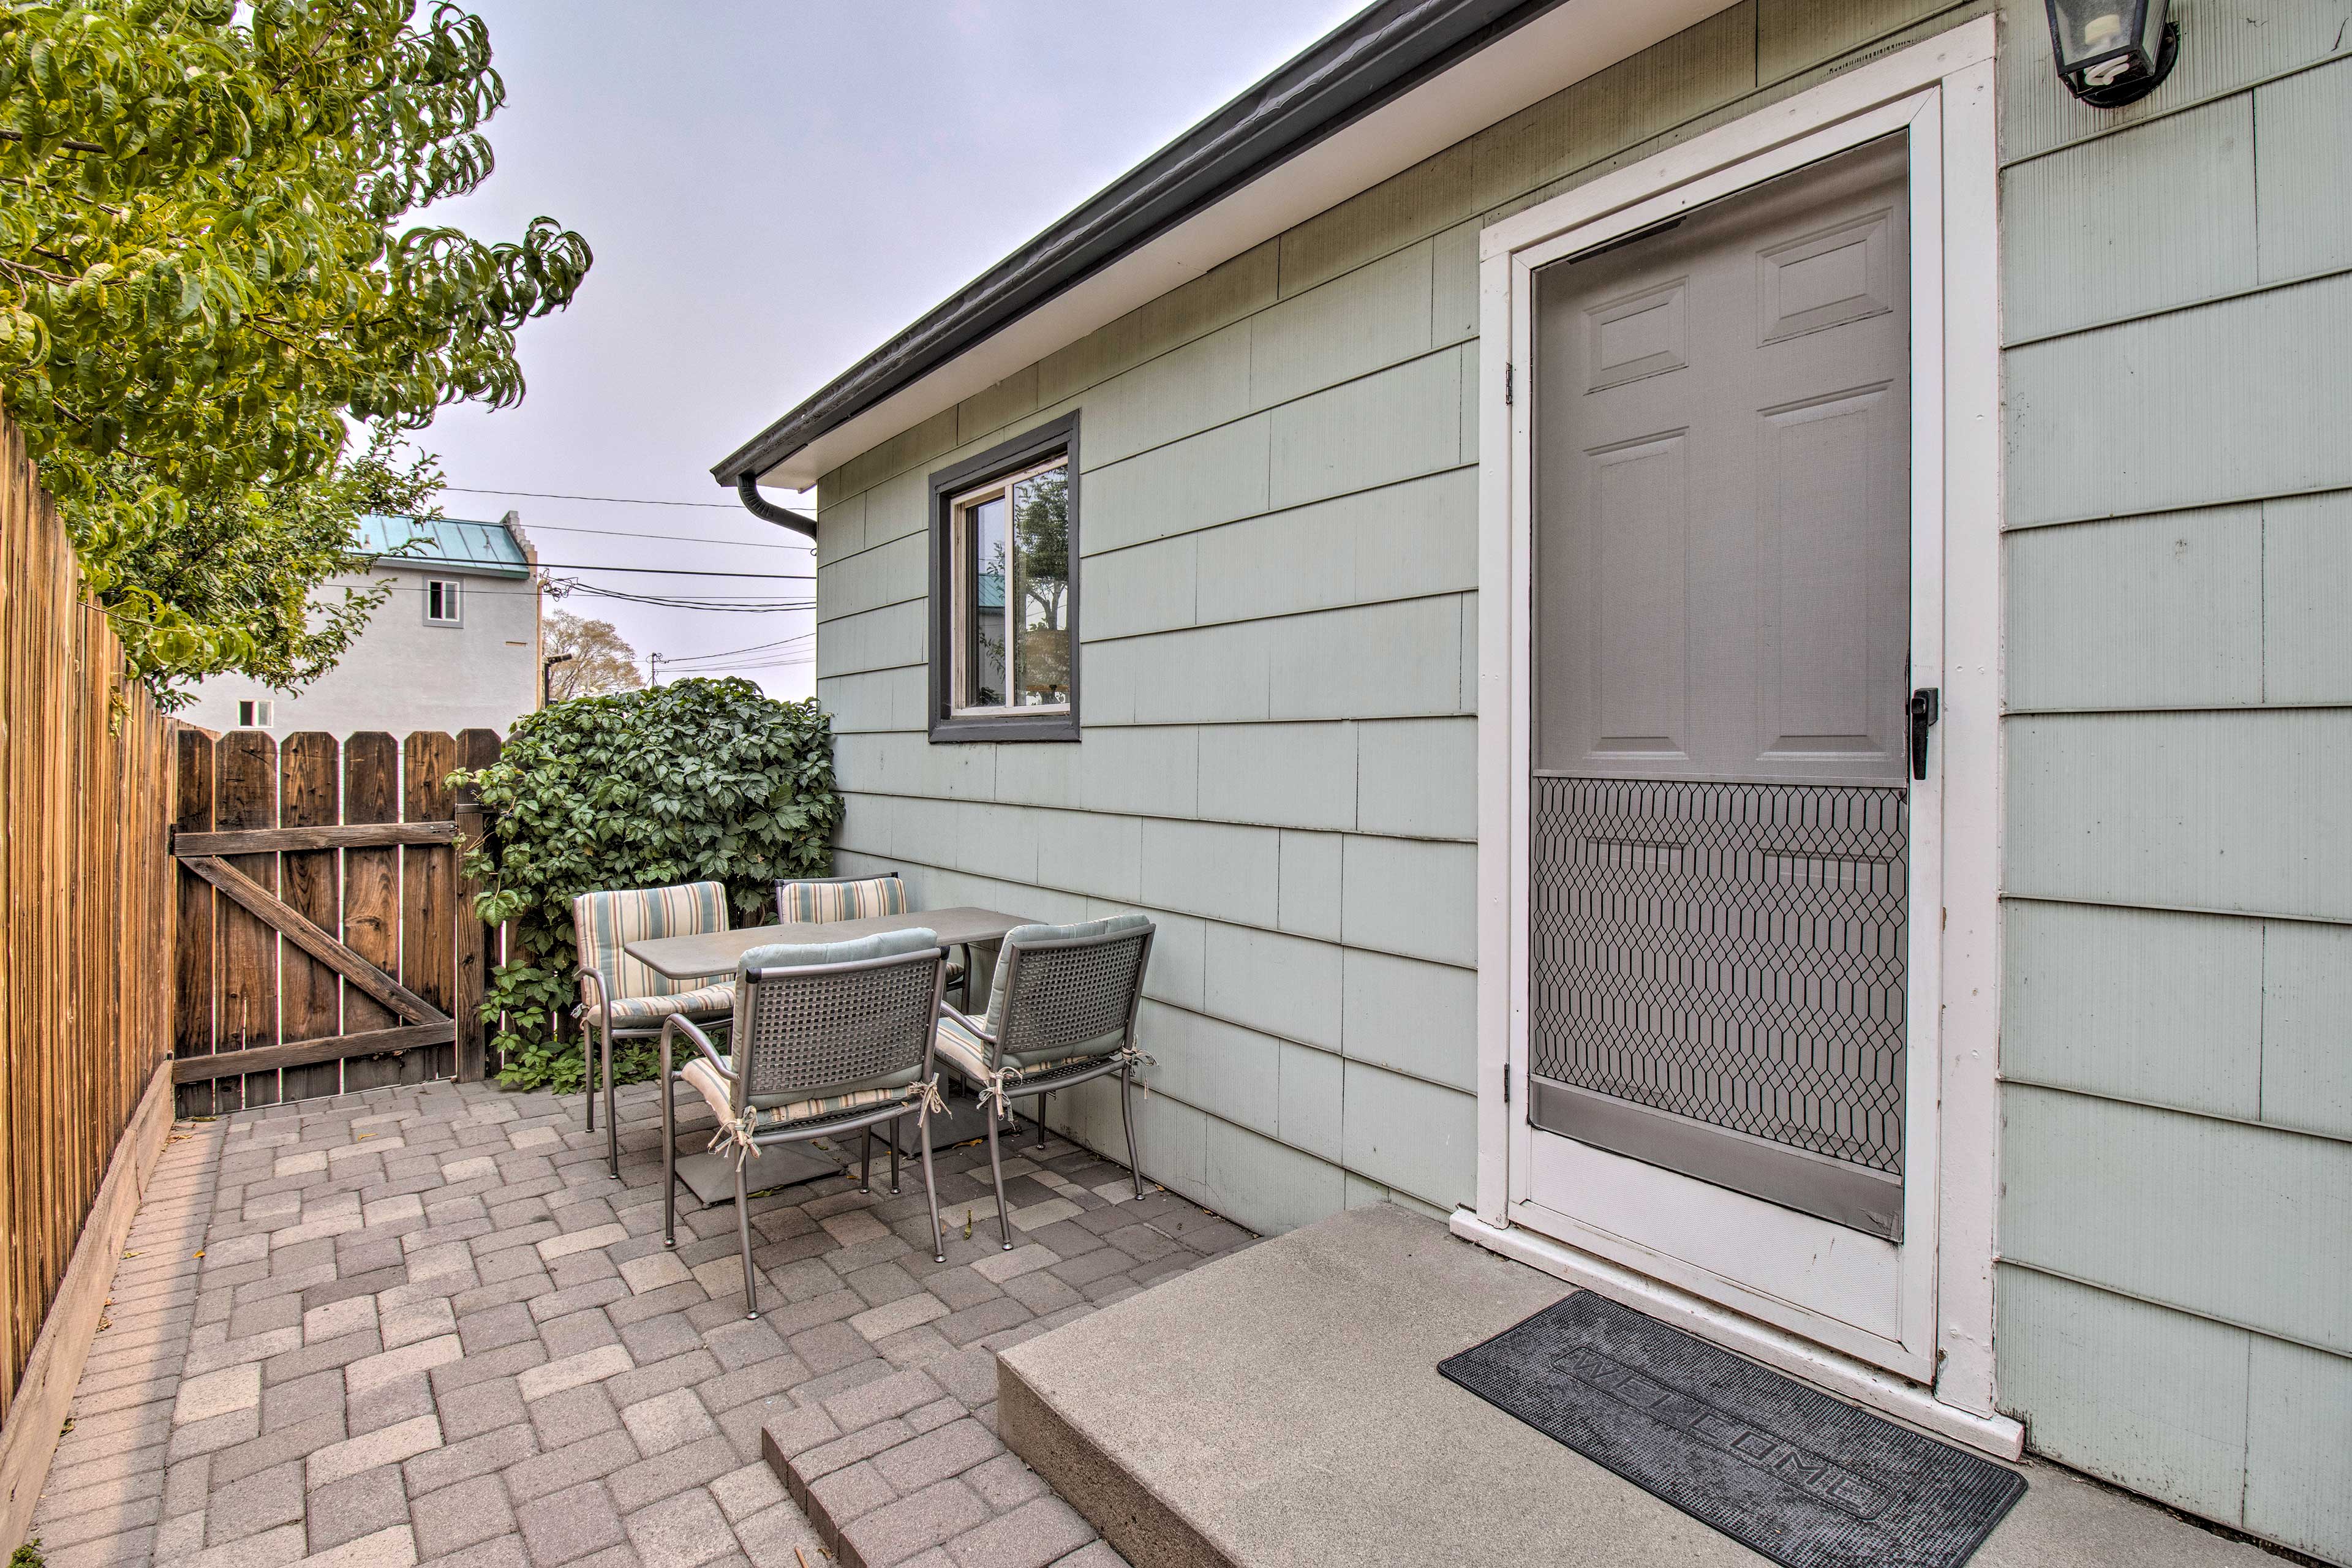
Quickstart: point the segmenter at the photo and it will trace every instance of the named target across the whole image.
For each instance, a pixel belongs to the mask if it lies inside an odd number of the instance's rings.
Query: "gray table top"
[[[954,907],[840,921],[759,926],[726,931],[646,940],[625,944],[625,951],[666,978],[675,980],[732,973],[745,951],[779,942],[822,943],[914,928],[933,929],[944,947],[992,944],[1015,927],[1031,922],[1024,918],[973,907]]]

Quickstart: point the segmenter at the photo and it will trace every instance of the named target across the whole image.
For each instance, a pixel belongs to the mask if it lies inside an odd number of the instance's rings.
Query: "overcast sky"
[[[447,515],[495,518],[511,505],[548,563],[808,574],[812,551],[740,510],[707,474],[719,458],[1073,206],[1352,13],[1361,0],[467,0],[488,23],[509,102],[488,127],[499,170],[478,193],[428,215],[486,239],[510,239],[541,213],[584,234],[596,253],[593,271],[570,311],[526,325],[520,339],[530,394],[517,409],[449,408],[418,441],[441,456],[451,486],[694,502],[657,507],[448,491]],[[682,658],[774,643],[811,629],[810,612],[719,613],[660,608],[577,595],[564,607],[614,621],[640,653]],[[628,592],[770,603],[810,597],[807,581],[589,573],[587,582]],[[780,698],[808,695],[814,684],[806,641],[733,661],[801,660],[743,671]]]

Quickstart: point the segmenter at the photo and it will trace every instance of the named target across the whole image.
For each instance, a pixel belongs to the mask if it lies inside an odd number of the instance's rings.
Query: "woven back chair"
[[[614,1038],[650,1038],[659,1034],[667,1018],[677,1014],[705,1024],[724,1022],[734,1005],[732,981],[709,985],[667,979],[625,952],[626,943],[649,939],[728,931],[728,899],[722,883],[707,881],[654,889],[594,891],[574,898],[573,913],[582,998],[578,1007],[586,1071],[586,1128],[593,1132],[600,1058],[608,1130],[608,1160],[613,1175],[619,1176],[617,1127],[613,1112],[612,1044]]]
[[[1137,1046],[1136,1026],[1155,927],[1139,913],[1064,926],[1034,925],[1016,928],[1003,938],[988,1008],[978,1019],[942,1005],[938,1044],[939,1061],[976,1091],[989,1113],[988,1136],[997,1193],[1001,1241],[1007,1251],[1013,1246],[1004,1200],[997,1125],[1013,1099],[1036,1097],[1037,1138],[1042,1144],[1049,1093],[1116,1073],[1120,1079],[1121,1107],[1136,1195],[1144,1195],[1131,1112],[1134,1073],[1148,1061]]]
[[[919,928],[835,943],[769,945],[746,952],[736,977],[730,1052],[722,1053],[690,1019],[673,1018],[662,1032],[666,1245],[675,1247],[676,1144],[672,1078],[696,1089],[719,1120],[714,1147],[728,1147],[734,1161],[739,1230],[743,1250],[748,1316],[758,1315],[746,1203],[751,1164],[764,1147],[857,1131],[866,1137],[862,1185],[870,1175],[871,1130],[911,1114],[924,1121],[940,1103],[933,1063],[935,1023],[941,994],[944,955],[932,931]],[[919,1139],[936,1252],[940,1253],[930,1151],[927,1135]],[[691,1045],[687,1060],[676,1066],[675,1042],[683,1037]],[[891,1142],[892,1192],[898,1188],[898,1141]]]

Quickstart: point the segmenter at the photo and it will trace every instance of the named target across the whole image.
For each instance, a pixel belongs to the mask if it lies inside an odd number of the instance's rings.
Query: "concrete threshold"
[[[1435,1364],[1570,1293],[1564,1282],[1454,1237],[1443,1223],[1385,1205],[1351,1212],[1243,1250],[1001,1353],[998,1418],[1003,1438],[1139,1568],[1300,1568],[1327,1564],[1479,1563],[1702,1568],[1767,1561],[1438,1376]],[[1971,1561],[1979,1568],[2265,1568],[2273,1559],[2070,1474],[2027,1462],[2028,1493]]]

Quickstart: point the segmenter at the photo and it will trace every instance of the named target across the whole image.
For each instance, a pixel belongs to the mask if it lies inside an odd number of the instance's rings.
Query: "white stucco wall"
[[[371,578],[393,581],[393,591],[336,667],[298,694],[277,691],[249,678],[226,674],[200,683],[196,701],[178,716],[209,729],[235,729],[240,700],[268,699],[275,702],[273,731],[322,731],[341,736],[372,730],[393,733],[488,728],[503,734],[538,705],[539,605],[535,582],[436,567],[383,566]],[[452,627],[425,622],[427,577],[461,581],[461,624]],[[369,579],[335,578],[327,594]]]

